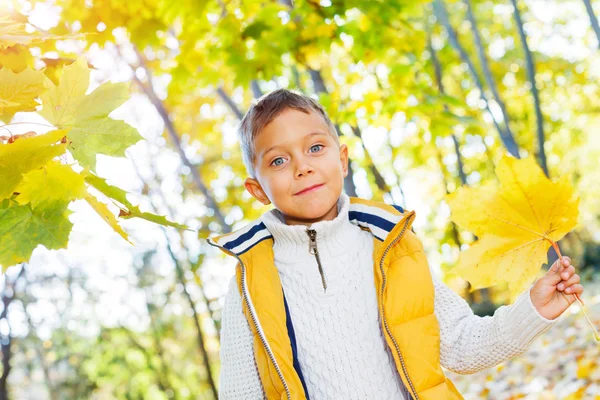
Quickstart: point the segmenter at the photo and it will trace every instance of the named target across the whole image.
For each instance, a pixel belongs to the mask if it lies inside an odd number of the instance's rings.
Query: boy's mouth
[[[325,184],[318,184],[306,188],[294,194],[296,195],[300,195],[308,193],[318,189],[319,188]]]

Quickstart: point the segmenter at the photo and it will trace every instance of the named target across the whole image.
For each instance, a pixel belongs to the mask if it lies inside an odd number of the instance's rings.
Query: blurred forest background
[[[505,286],[469,293],[468,283],[451,273],[460,251],[475,239],[448,221],[450,210],[442,198],[462,185],[475,185],[495,179],[494,165],[505,152],[519,158],[533,153],[549,178],[569,175],[580,197],[580,226],[560,242],[563,254],[570,256],[585,280],[585,298],[597,325],[600,321],[600,98],[600,3],[589,0],[458,0],[318,1],[92,0],[0,1],[0,66],[18,73],[31,66],[55,80],[61,69],[83,54],[92,68],[92,86],[108,81],[131,82],[131,99],[110,115],[135,127],[145,139],[127,149],[127,159],[98,155],[97,174],[131,193],[129,199],[140,207],[191,227],[195,232],[166,228],[141,220],[127,220],[122,224],[135,246],[120,238],[83,200],[71,204],[73,227],[67,249],[52,252],[39,246],[29,262],[9,267],[1,278],[0,341],[2,356],[0,399],[216,399],[218,391],[220,309],[234,267],[201,239],[242,226],[265,211],[243,189],[244,171],[234,130],[253,99],[279,87],[298,89],[323,103],[350,149],[351,169],[345,184],[346,193],[393,203],[417,212],[414,229],[425,245],[431,267],[481,315],[490,314],[509,299]],[[468,377],[452,375],[466,398],[600,399],[600,352],[575,304],[563,322],[537,341],[528,353],[499,367]],[[9,24],[18,23],[41,40],[1,45]],[[29,131],[27,113],[19,113],[9,122],[11,134]]]

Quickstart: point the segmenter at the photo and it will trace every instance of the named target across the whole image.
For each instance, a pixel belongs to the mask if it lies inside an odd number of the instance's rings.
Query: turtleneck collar
[[[309,237],[307,231],[309,229],[317,231],[316,240],[319,253],[334,257],[343,254],[353,247],[362,232],[358,226],[350,222],[349,218],[350,198],[343,192],[338,200],[338,214],[333,220],[316,222],[309,227],[302,225],[286,225],[282,215],[276,208],[264,213],[261,219],[274,239],[273,249],[276,262],[296,262],[313,257],[309,252]]]

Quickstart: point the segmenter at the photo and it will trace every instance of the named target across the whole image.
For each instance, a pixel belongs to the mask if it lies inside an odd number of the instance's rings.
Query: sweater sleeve
[[[498,364],[508,359],[523,353],[536,338],[556,323],[557,319],[549,320],[541,316],[532,304],[529,289],[520,295],[513,305],[499,307],[492,316],[481,317],[474,314],[466,301],[442,282],[434,278],[435,295],[434,304],[435,313],[440,327],[441,349],[441,363],[443,367],[460,374],[470,374]]]
[[[230,282],[222,313],[220,360],[221,362],[219,396],[219,400],[261,400],[265,398],[254,356],[253,343],[253,336],[249,325],[243,313],[242,299],[237,286],[235,275]]]

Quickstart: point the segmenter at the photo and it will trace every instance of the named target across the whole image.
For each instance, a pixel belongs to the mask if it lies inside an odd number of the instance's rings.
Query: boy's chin
[[[330,220],[334,219],[337,215],[337,202],[328,207],[312,207],[305,210],[300,210],[298,209],[294,210],[288,214],[284,213],[287,224],[310,224],[325,220]]]

